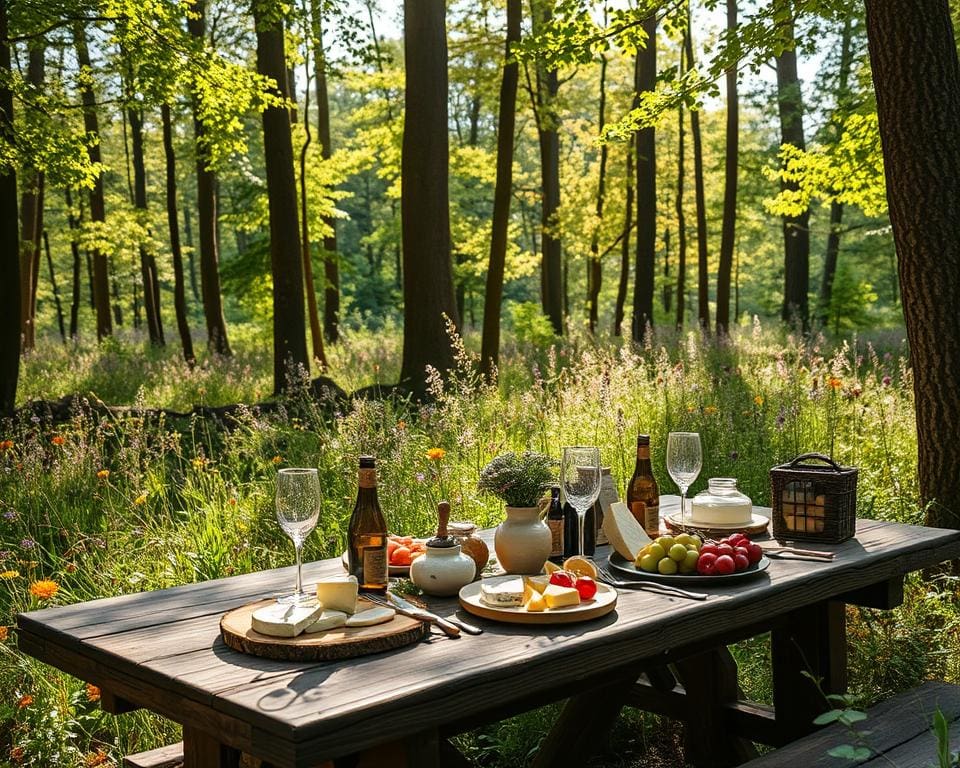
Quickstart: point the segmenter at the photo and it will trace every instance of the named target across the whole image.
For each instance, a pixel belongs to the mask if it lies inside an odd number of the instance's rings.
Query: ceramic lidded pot
[[[427,541],[424,555],[414,560],[410,568],[410,577],[414,584],[427,594],[437,596],[448,596],[457,594],[462,587],[473,581],[476,571],[476,564],[470,556],[462,552],[461,546],[454,537],[449,535],[448,526],[450,507],[449,502],[443,501],[438,504],[439,523],[436,536]]]
[[[479,577],[483,569],[487,566],[490,556],[488,545],[480,537],[475,535],[477,527],[472,521],[461,521],[459,522],[452,522],[448,524],[449,533],[455,537],[461,546],[462,551],[473,559],[476,565],[476,571],[475,578]]]

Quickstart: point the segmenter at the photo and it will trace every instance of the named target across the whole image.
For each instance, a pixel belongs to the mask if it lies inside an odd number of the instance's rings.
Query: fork
[[[708,594],[689,591],[674,586],[646,580],[628,581],[615,578],[605,567],[598,566],[600,581],[608,585],[624,589],[647,589],[686,598],[697,600],[707,600]]]

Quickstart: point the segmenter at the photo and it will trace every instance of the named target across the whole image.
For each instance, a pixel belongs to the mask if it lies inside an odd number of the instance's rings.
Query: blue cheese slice
[[[511,607],[523,605],[524,589],[524,582],[522,578],[515,578],[491,584],[481,583],[480,599],[489,605],[496,607]]]
[[[342,611],[328,610],[323,610],[314,623],[307,627],[304,632],[308,634],[312,634],[340,627],[345,625],[349,616]]]
[[[316,621],[323,611],[323,607],[316,603],[304,605],[300,604],[283,604],[274,602],[255,611],[251,618],[252,627],[256,632],[273,637],[292,638],[297,636]]]

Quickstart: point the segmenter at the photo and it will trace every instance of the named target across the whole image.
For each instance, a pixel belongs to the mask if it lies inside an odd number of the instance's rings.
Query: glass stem
[[[581,556],[585,556],[585,520],[586,510],[581,510],[577,507],[579,538],[579,553]]]
[[[301,552],[302,542],[295,541],[296,560],[297,570],[296,592],[297,597],[303,594],[302,583],[302,576],[301,572],[302,568]]]

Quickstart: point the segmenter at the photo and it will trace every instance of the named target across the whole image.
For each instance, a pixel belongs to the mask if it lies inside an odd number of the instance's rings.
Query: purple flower
[[[419,483],[423,483],[425,480],[425,475],[423,472],[420,472],[416,473],[416,479]]]
[[[0,550],[0,561],[6,560],[12,558],[12,553],[8,550]]]
[[[782,405],[779,410],[778,414],[775,420],[776,427],[779,431],[782,429],[785,423],[786,418],[786,414],[785,410]]]
[[[18,516],[16,511],[12,509],[7,509],[3,514],[3,516],[6,520],[11,522],[16,520]]]
[[[35,541],[29,538],[25,538],[20,541],[20,547],[25,550],[29,550],[33,549],[36,545]]]
[[[892,382],[892,378],[888,375],[884,375],[881,381],[881,382],[884,387],[889,387]]]

